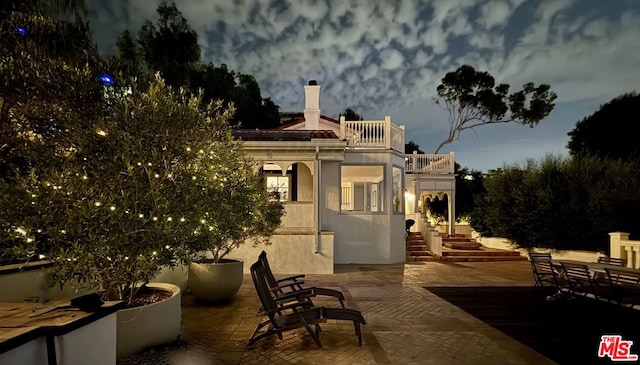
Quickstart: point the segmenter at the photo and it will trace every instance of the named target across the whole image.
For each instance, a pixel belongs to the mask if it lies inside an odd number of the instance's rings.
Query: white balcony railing
[[[349,147],[358,148],[382,148],[391,149],[402,152],[404,151],[404,126],[398,126],[392,123],[389,115],[382,121],[346,121],[343,115],[340,118],[340,138],[347,141]]]
[[[452,152],[448,154],[418,154],[415,152],[412,154],[405,154],[405,173],[423,173],[427,174],[431,173],[446,174],[450,174],[454,173],[454,153]]]

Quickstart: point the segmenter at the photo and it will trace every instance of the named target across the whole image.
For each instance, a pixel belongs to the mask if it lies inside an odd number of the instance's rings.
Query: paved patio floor
[[[333,275],[309,275],[306,284],[341,289],[347,298],[347,307],[361,310],[368,323],[363,328],[363,345],[359,348],[352,324],[333,321],[323,324],[320,337],[325,349],[318,349],[304,329],[285,333],[282,341],[275,337],[257,344],[253,349],[245,349],[245,345],[260,318],[255,314],[260,304],[248,274],[239,293],[231,303],[217,305],[203,304],[187,293],[183,295],[183,341],[175,345],[151,350],[120,361],[118,365],[141,364],[350,364],[538,364],[554,364],[554,362],[484,323],[426,290],[424,286],[530,286],[534,284],[528,261],[504,262],[447,263],[435,261],[388,265],[337,265]],[[316,300],[317,305],[334,304],[333,302]]]

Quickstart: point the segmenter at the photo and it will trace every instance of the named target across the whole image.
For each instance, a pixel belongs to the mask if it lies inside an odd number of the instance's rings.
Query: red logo
[[[602,335],[597,357],[603,358],[607,355],[613,361],[638,361],[638,354],[631,354],[631,346],[633,345],[633,341],[625,340],[624,341],[620,335]]]

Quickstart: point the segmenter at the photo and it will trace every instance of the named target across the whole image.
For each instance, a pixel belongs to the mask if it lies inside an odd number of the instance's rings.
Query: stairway
[[[484,262],[507,261],[516,261],[527,260],[525,256],[521,256],[519,252],[504,250],[494,249],[483,246],[474,239],[460,234],[446,235],[442,238],[443,244],[441,260],[449,262]]]
[[[415,261],[432,261],[436,258],[428,251],[427,245],[422,236],[419,232],[410,232],[406,239],[406,262]]]
[[[436,260],[450,262],[485,262],[508,261],[518,261],[527,260],[527,258],[514,251],[494,249],[483,246],[474,239],[458,234],[442,236],[442,257],[434,256],[429,250],[427,245],[422,236],[419,232],[410,232],[406,239],[406,262],[425,261],[434,261]]]

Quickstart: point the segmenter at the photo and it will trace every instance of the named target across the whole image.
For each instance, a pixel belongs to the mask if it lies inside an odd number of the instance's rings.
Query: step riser
[[[452,262],[485,262],[508,261],[523,261],[527,258],[510,257],[506,256],[503,257],[499,256],[483,257],[479,256],[471,257],[463,257],[457,256],[459,257],[443,257],[441,261]]]
[[[454,252],[450,251],[442,252],[443,256],[497,256],[520,257],[522,256],[517,252],[490,252],[479,250],[474,251],[470,251]]]

